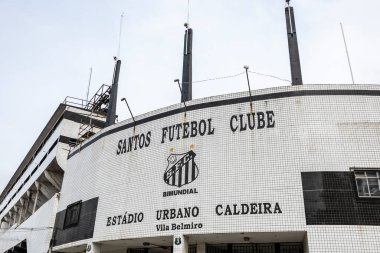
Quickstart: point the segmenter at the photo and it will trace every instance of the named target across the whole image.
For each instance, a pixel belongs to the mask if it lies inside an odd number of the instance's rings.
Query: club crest
[[[175,245],[179,245],[183,242],[181,242],[181,238],[175,238]]]
[[[166,184],[173,186],[181,187],[188,184],[192,182],[198,177],[199,171],[194,159],[196,155],[191,149],[189,152],[182,154],[171,154],[167,159],[168,165],[164,174],[164,180]]]

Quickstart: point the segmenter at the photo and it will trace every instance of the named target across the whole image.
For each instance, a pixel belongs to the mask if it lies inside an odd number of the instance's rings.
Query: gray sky
[[[110,84],[114,65],[113,56],[117,53],[119,33],[120,13],[125,12],[121,42],[121,54],[122,64],[119,91],[119,98],[126,96],[135,116],[180,101],[179,91],[173,80],[181,77],[184,24],[187,16],[187,0],[82,0],[51,1],[9,0],[0,0],[0,113],[1,117],[0,132],[0,190],[2,190],[59,104],[67,95],[85,99],[90,67],[93,68],[91,95],[103,83]],[[284,12],[285,0],[190,0],[190,25],[194,30],[193,55],[193,81],[236,74],[243,71],[243,65],[249,65],[251,70],[290,79],[290,72]],[[356,83],[380,83],[380,0],[291,0],[295,10],[298,37],[304,84],[351,83],[339,22],[343,22]],[[234,78],[193,84],[193,97],[197,98],[247,90],[245,76]],[[289,84],[279,80],[251,74],[252,89],[260,89]],[[117,111],[121,120],[128,118],[127,108],[119,102]]]

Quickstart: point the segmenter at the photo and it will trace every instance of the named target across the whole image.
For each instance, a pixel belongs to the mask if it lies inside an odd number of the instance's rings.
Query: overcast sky
[[[113,57],[118,50],[120,15],[124,12],[120,57],[122,61],[119,89],[119,98],[126,97],[135,115],[177,103],[180,99],[178,88],[172,81],[177,78],[181,78],[184,24],[187,18],[187,0],[70,0],[60,1],[0,0],[0,139],[0,191],[3,189],[60,103],[67,96],[85,98],[91,66],[93,71],[90,93],[94,93],[102,83],[110,84],[114,65]],[[248,64],[251,70],[280,77],[284,79],[291,79],[290,72],[284,9],[285,0],[190,0],[190,25],[194,30],[193,53],[193,81],[236,74],[244,71],[243,66]],[[292,0],[295,12],[303,79],[306,84],[347,83],[351,80],[339,23],[343,23],[356,83],[380,84],[380,0]],[[243,91],[247,89],[245,76],[193,84],[193,98]],[[289,84],[279,80],[251,74],[252,89],[260,89]],[[129,118],[126,107],[119,102],[117,110],[120,121]]]

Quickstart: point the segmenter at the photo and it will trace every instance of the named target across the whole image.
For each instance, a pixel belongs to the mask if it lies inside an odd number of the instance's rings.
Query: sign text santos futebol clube
[[[163,127],[161,133],[161,144],[177,140],[209,135],[214,135],[215,129],[212,123],[212,118],[207,119],[202,119],[198,121],[185,122]],[[264,112],[255,112],[237,115],[232,115],[230,119],[229,125],[231,132],[243,132],[249,130],[271,128],[275,127],[274,111],[266,111]],[[153,132],[149,131],[148,132],[134,135],[124,139],[120,139],[117,144],[116,155],[122,155],[140,149],[147,148],[150,146]]]

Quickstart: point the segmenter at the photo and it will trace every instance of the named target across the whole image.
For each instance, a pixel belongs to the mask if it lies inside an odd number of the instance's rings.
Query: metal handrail
[[[88,103],[88,101],[83,99],[78,98],[69,96],[68,96],[64,99],[63,104],[64,104],[76,106],[78,106],[82,108],[86,108],[86,107]]]

